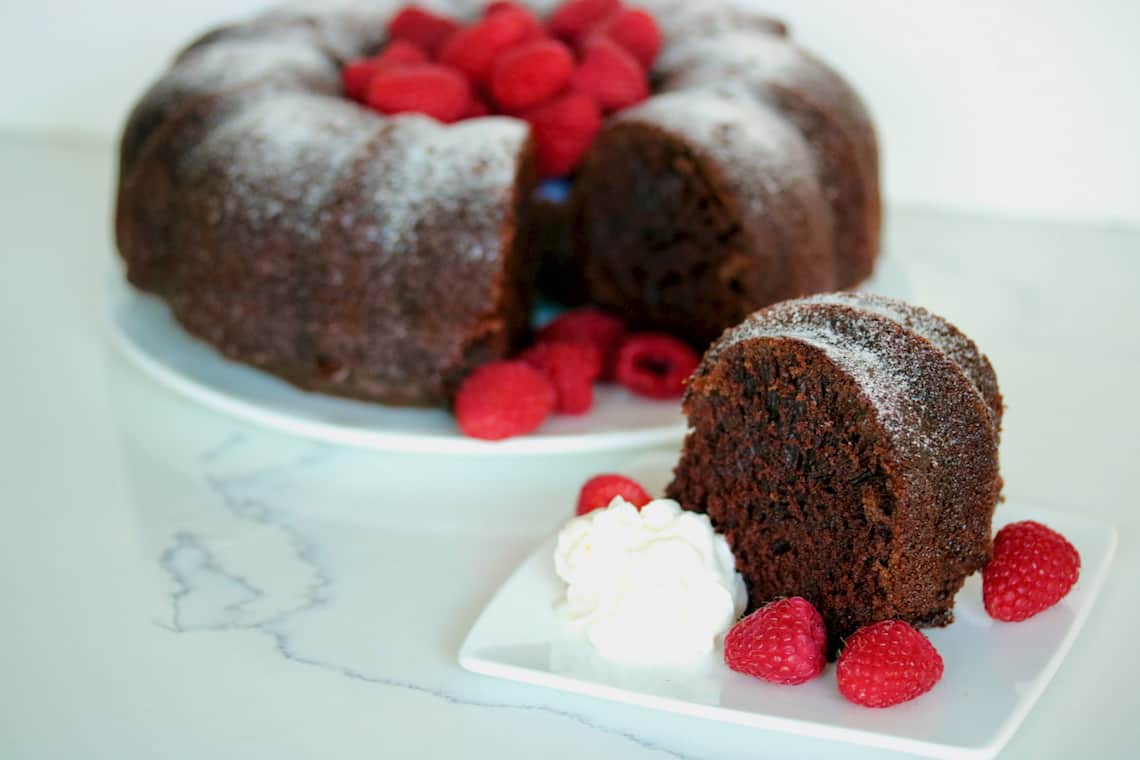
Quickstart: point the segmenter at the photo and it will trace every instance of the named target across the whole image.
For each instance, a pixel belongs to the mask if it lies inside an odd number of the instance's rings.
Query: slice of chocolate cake
[[[898,301],[859,294],[834,294],[784,302],[759,312],[726,334],[708,351],[692,380],[684,403],[691,429],[667,495],[690,509],[707,513],[729,541],[747,585],[752,609],[781,596],[802,595],[818,608],[827,626],[831,654],[844,638],[866,623],[893,618],[924,626],[950,623],[954,597],[966,577],[985,564],[991,552],[991,519],[1002,487],[997,465],[1002,403],[991,365],[970,340],[940,317]]]

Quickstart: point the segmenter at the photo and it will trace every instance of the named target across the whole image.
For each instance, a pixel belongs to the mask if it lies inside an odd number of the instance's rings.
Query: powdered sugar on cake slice
[[[932,392],[931,373],[956,373],[962,376],[960,404],[986,405],[980,392],[956,361],[899,320],[897,315],[906,305],[893,306],[888,298],[869,309],[858,302],[861,296],[821,295],[778,304],[756,313],[724,335],[707,353],[697,374],[707,373],[730,347],[753,340],[780,339],[798,341],[819,351],[842,372],[847,374],[872,405],[878,420],[893,440],[913,452],[922,452],[930,466],[938,467],[968,455],[960,443],[968,438],[968,431],[955,420],[946,420],[940,427],[925,424],[925,398]]]

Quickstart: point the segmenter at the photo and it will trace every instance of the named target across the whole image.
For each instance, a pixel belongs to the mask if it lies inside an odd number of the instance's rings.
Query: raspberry
[[[433,13],[417,6],[407,6],[395,15],[389,23],[387,30],[388,38],[395,40],[404,40],[434,54],[444,42],[461,27],[456,21]]]
[[[581,488],[576,510],[576,515],[583,515],[594,510],[607,507],[616,496],[620,496],[639,509],[653,499],[638,482],[621,475],[615,474],[601,474],[590,479]]]
[[[699,364],[699,357],[688,345],[668,335],[657,333],[642,333],[632,335],[623,342],[619,350],[615,371],[617,381],[635,393],[647,397],[661,399],[677,398],[683,394],[686,381]]]
[[[391,43],[379,54],[371,58],[358,60],[345,65],[342,71],[342,80],[346,94],[351,98],[363,102],[366,98],[371,81],[375,74],[386,69],[429,62],[428,56],[424,51],[411,43],[401,40],[396,40]]]
[[[428,54],[421,48],[410,42],[403,40],[395,40],[390,43],[376,56],[372,60],[382,67],[391,67],[403,65],[411,65],[431,62]]]
[[[525,43],[502,54],[495,63],[491,81],[491,92],[498,105],[507,112],[519,112],[537,105],[551,98],[563,89],[573,73],[575,65],[572,53],[565,45],[557,41],[547,39]]]
[[[540,174],[545,178],[568,176],[579,164],[601,128],[601,113],[593,100],[581,94],[571,93],[524,113],[524,119],[531,125],[537,148],[537,161]]]
[[[658,25],[653,16],[643,9],[630,8],[621,10],[608,18],[598,26],[595,33],[603,35],[616,43],[632,55],[638,62],[644,71],[649,71],[661,50],[662,38]]]
[[[596,24],[620,9],[620,0],[569,0],[558,8],[548,22],[548,28],[551,34],[562,39],[572,42],[588,32]]]
[[[499,361],[480,366],[463,381],[455,401],[455,415],[460,428],[467,436],[488,440],[499,440],[531,432],[540,426],[552,411],[555,401],[555,391],[543,374],[523,361]]]
[[[739,621],[730,629],[725,639],[724,661],[732,670],[779,684],[798,685],[819,676],[825,667],[826,630],[821,616],[811,603],[801,597],[792,597],[773,602]]]
[[[840,693],[851,702],[868,707],[887,707],[911,700],[930,690],[940,679],[943,673],[943,661],[938,652],[925,636],[907,623],[900,621],[888,620],[865,626],[854,633],[847,641],[837,662],[837,680]]]
[[[454,122],[467,112],[472,96],[470,87],[465,79],[457,73],[439,65],[429,64],[419,64],[380,71],[373,78],[369,86],[367,101],[369,106],[385,114],[407,113],[412,112],[425,114],[445,123]]]
[[[986,611],[995,619],[1008,622],[1022,621],[1051,607],[1061,600],[1078,580],[1080,567],[1080,554],[1065,537],[1042,524],[1032,521],[1023,521],[1005,526],[995,536],[992,560],[983,568],[983,598]]]
[[[483,17],[485,18],[492,14],[496,14],[503,10],[520,10],[529,12],[527,9],[520,6],[518,2],[511,2],[511,0],[496,0],[496,2],[488,2],[486,8],[483,8]]]
[[[477,24],[460,29],[445,42],[440,50],[439,59],[441,63],[459,70],[476,83],[485,84],[488,80],[496,58],[506,50],[528,39],[534,32],[527,14],[501,11],[490,15]]]
[[[542,24],[534,14],[523,6],[513,2],[496,2],[488,5],[484,13],[484,18],[503,13],[516,14],[518,23],[526,29],[526,33],[521,37],[519,41],[529,41],[546,38],[547,36]]]
[[[645,100],[649,95],[649,84],[645,73],[634,57],[615,42],[605,37],[596,37],[588,41],[582,62],[571,78],[570,85],[574,91],[590,96],[608,113],[630,107]]]
[[[478,95],[473,95],[467,109],[461,117],[461,119],[469,119],[485,117],[491,115],[492,111],[490,107]]]
[[[593,402],[593,382],[598,378],[601,368],[600,352],[593,345],[586,343],[564,342],[548,342],[535,345],[523,352],[520,358],[546,375],[555,388],[557,400],[555,409],[558,413],[577,415],[589,411]]]
[[[341,74],[342,86],[345,93],[351,99],[362,102],[366,99],[369,85],[379,68],[375,59],[357,59],[346,64],[342,67]]]
[[[558,341],[584,342],[594,345],[602,359],[601,379],[612,379],[618,351],[625,336],[625,326],[621,321],[600,311],[589,307],[565,312],[538,331],[537,339],[539,343]]]

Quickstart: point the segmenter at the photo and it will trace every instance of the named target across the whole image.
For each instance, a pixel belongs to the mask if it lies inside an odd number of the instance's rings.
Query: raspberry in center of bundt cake
[[[466,24],[413,5],[404,8],[387,24],[387,42],[377,54],[349,62],[341,69],[345,94],[382,114],[421,113],[445,123],[491,115],[520,117],[530,124],[536,144],[539,172],[546,177],[562,177],[573,173],[601,129],[602,118],[638,104],[650,96],[649,73],[661,48],[661,35],[654,16],[642,9],[622,7],[618,0],[570,0],[559,7],[545,23],[524,6],[509,2],[491,2],[479,19]]]

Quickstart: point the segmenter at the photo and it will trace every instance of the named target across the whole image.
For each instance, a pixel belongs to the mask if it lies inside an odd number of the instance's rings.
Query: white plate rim
[[[1086,584],[1087,603],[1078,608],[1071,624],[1043,669],[1036,674],[1029,688],[985,744],[948,744],[761,713],[754,713],[651,694],[487,659],[478,655],[480,626],[513,580],[533,563],[538,555],[552,556],[556,535],[549,537],[523,559],[482,610],[458,651],[458,663],[466,670],[483,675],[571,693],[744,726],[937,758],[994,758],[1013,736],[1053,679],[1088,619],[1108,576],[1119,542],[1116,526],[1076,514],[1018,504],[1019,511],[1031,512],[1032,518],[1020,516],[1016,519],[1038,519],[1048,523],[1051,515],[1063,515],[1070,520],[1078,520],[1102,531],[1106,539],[1105,551],[1090,574],[1082,561],[1081,581]]]

